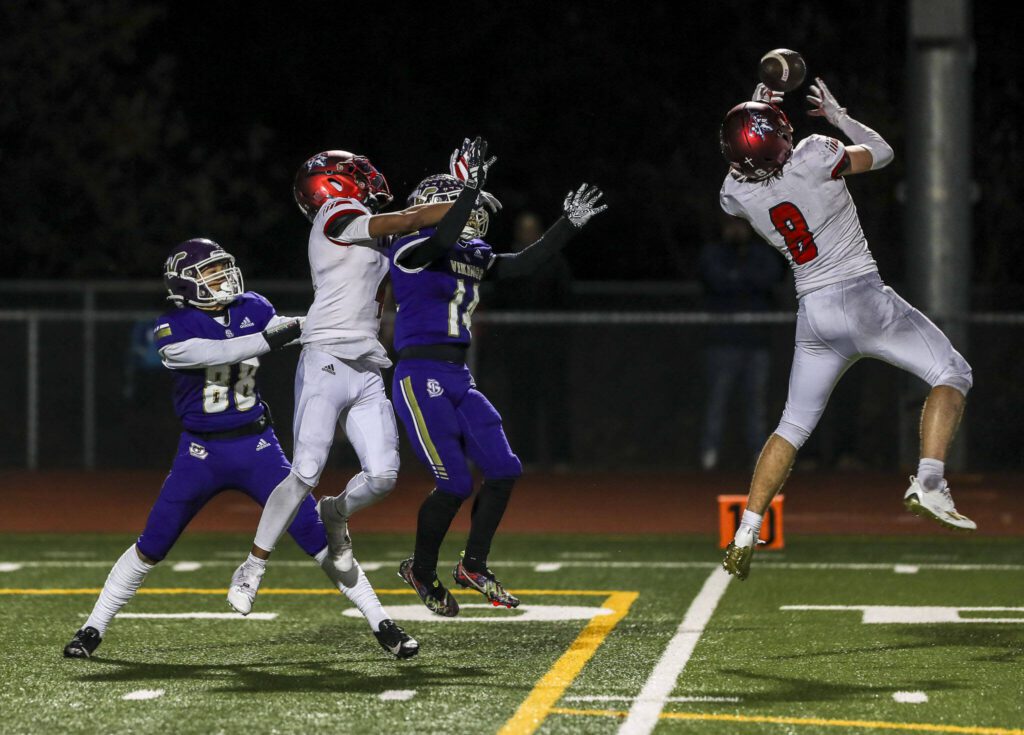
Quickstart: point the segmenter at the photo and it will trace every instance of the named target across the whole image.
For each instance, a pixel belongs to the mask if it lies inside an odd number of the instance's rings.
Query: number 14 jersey
[[[720,206],[728,214],[746,219],[764,240],[783,253],[793,270],[798,298],[828,285],[877,271],[877,266],[869,250],[853,200],[839,171],[847,157],[845,146],[835,138],[812,134],[800,142],[778,176],[765,181],[747,181],[731,173],[727,175],[720,193]]]
[[[432,227],[394,239],[389,248],[391,281],[397,306],[394,341],[397,350],[414,345],[447,344],[469,344],[471,340],[471,324],[472,314],[479,302],[479,287],[495,257],[490,246],[481,239],[460,240],[442,257],[422,268],[407,268],[396,262],[402,255],[426,241],[434,231]]]

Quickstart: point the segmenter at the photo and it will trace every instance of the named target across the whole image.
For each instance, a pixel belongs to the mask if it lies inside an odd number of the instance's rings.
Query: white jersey
[[[730,173],[726,178],[720,193],[720,204],[727,213],[748,220],[761,237],[783,254],[793,269],[798,298],[828,285],[877,271],[877,266],[868,248],[853,200],[839,171],[846,156],[845,146],[837,139],[813,134],[799,143],[779,176],[766,181],[749,181]]]
[[[338,198],[330,200],[321,207],[314,219],[308,242],[308,254],[314,291],[314,301],[308,312],[301,336],[302,345],[320,349],[340,359],[354,360],[365,359],[384,368],[391,364],[378,338],[386,278],[389,270],[389,260],[368,232],[370,213],[362,203],[355,199]],[[335,239],[325,233],[338,218],[356,216]]]

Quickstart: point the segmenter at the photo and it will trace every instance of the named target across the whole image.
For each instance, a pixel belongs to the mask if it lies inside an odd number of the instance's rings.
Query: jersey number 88
[[[251,409],[256,405],[255,384],[255,373],[258,368],[258,362],[251,363],[246,361],[238,364],[238,379],[234,382],[233,389],[229,387],[233,365],[209,366],[206,371],[206,380],[203,393],[203,405],[204,413],[210,414],[223,412],[228,409],[232,392],[236,410],[243,412]]]

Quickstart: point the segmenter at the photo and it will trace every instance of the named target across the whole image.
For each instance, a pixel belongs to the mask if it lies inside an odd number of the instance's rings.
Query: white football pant
[[[800,300],[796,330],[796,344],[790,376],[788,397],[782,419],[775,432],[799,450],[817,425],[835,385],[846,370],[861,358],[869,357],[881,360],[914,374],[933,387],[940,385],[951,386],[966,395],[972,385],[972,369],[938,327],[883,282],[876,272],[827,286],[806,295]]]

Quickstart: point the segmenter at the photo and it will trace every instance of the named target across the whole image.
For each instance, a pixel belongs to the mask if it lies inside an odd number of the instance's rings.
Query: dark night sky
[[[718,154],[717,129],[724,112],[752,92],[758,57],[774,46],[797,48],[855,116],[882,132],[897,150],[897,161],[889,170],[850,184],[883,273],[901,275],[904,263],[890,224],[902,216],[893,194],[902,175],[906,14],[904,2],[717,2],[453,4],[442,8],[398,3],[363,6],[355,4],[276,6],[272,12],[251,3],[151,2],[158,14],[137,39],[135,55],[116,70],[130,85],[161,59],[173,62],[163,80],[169,98],[167,114],[180,115],[188,135],[169,161],[159,197],[183,201],[193,171],[220,152],[230,160],[208,197],[228,203],[183,214],[153,230],[152,199],[129,198],[125,204],[141,224],[135,265],[98,253],[124,234],[97,243],[93,259],[76,268],[52,259],[29,259],[23,274],[119,276],[142,271],[151,251],[157,262],[169,243],[203,232],[240,253],[252,274],[305,278],[305,222],[291,203],[291,178],[300,163],[318,150],[341,147],[368,155],[387,175],[398,202],[422,176],[446,168],[448,153],[466,135],[483,134],[500,159],[487,186],[506,202],[506,214],[491,229],[496,245],[508,240],[510,217],[528,207],[553,220],[566,190],[584,179],[604,186],[611,209],[569,252],[574,272],[581,278],[693,278],[696,249],[717,227],[717,192],[726,167]],[[1008,70],[1021,65],[1022,54],[1002,30],[1009,21],[989,3],[977,3],[976,123],[983,132],[1009,108],[1020,110],[1020,88]],[[33,4],[14,2],[15,34],[46,34]],[[799,136],[828,129],[803,115],[802,93],[785,104]],[[984,158],[976,164],[984,192],[993,168]],[[1013,133],[1008,156],[1020,162],[1024,145]],[[14,136],[5,153],[15,169],[20,138]],[[976,272],[1000,272],[981,251]],[[18,229],[0,224],[5,241],[25,239]],[[74,232],[88,232],[91,213],[87,206]],[[42,229],[43,236],[60,240],[66,233]],[[75,74],[97,73],[83,62]],[[134,4],[113,2],[110,13]]]

